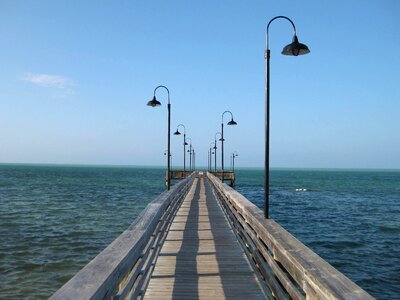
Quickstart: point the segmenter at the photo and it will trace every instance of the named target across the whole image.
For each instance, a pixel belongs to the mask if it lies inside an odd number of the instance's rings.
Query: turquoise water
[[[48,297],[102,250],[126,228],[146,205],[164,190],[164,169],[152,168],[55,166],[0,165],[0,299],[18,298],[44,299]],[[374,296],[380,299],[397,299],[400,291],[400,171],[340,171],[318,170],[273,170],[271,176],[271,216],[308,246]],[[242,169],[237,171],[237,189],[261,208],[263,199],[263,174],[261,170]],[[299,188],[308,190],[304,192],[297,192]]]
[[[312,170],[273,170],[271,174],[270,215],[274,219],[297,238],[372,295],[378,299],[399,299],[400,291],[400,171]],[[263,170],[238,170],[237,175],[237,184],[236,189],[259,207],[263,208]],[[307,189],[304,193],[295,189]]]

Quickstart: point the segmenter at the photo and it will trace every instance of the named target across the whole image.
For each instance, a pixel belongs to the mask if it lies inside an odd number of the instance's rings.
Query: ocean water
[[[270,216],[302,242],[377,299],[400,299],[400,171],[352,170],[273,170],[271,174],[270,193]],[[236,189],[259,207],[263,209],[263,170],[247,170],[236,171],[237,181]],[[307,191],[297,191],[303,189]]]
[[[46,299],[101,251],[129,225],[145,206],[164,190],[164,169],[152,168],[61,166],[0,165],[0,299]],[[398,299],[400,294],[400,171],[272,170],[271,175],[271,217],[326,260],[378,299]],[[237,173],[237,184],[236,189],[261,208],[263,204],[263,174],[261,170],[239,169]]]
[[[164,189],[163,177],[165,173],[164,169],[146,168],[80,167],[44,166],[20,166],[0,165],[0,299],[46,299],[59,288],[127,228],[144,207],[161,193]]]

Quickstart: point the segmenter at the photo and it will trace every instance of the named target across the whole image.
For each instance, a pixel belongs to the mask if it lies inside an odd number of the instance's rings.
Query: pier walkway
[[[195,180],[189,192],[185,198],[172,223],[157,260],[144,299],[260,299],[265,299],[265,296],[246,256],[228,222],[220,206],[208,179],[201,175]]]
[[[328,299],[364,300],[375,299],[303,244],[272,219],[265,219],[261,210],[242,195],[209,172],[193,172],[153,200],[123,233],[55,293],[50,298],[51,300],[72,299],[111,299],[115,300],[130,299],[273,299],[295,300]]]

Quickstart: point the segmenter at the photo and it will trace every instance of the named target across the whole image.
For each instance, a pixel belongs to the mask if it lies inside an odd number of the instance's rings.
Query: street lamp
[[[168,102],[167,106],[168,112],[168,125],[167,142],[168,146],[167,151],[168,152],[167,159],[167,190],[171,189],[170,188],[170,160],[170,152],[171,154],[170,147],[170,120],[171,110],[170,97],[170,93],[167,87],[160,85],[155,88],[153,95],[153,99],[146,104],[149,106],[154,107],[161,106],[161,104],[156,98],[156,92],[158,88],[163,88],[167,91],[168,95]]]
[[[186,141],[189,140],[190,140],[189,150],[186,151],[189,152],[190,157],[190,161],[189,170],[192,170],[192,139],[190,138],[186,138],[185,141],[185,146],[188,145]]]
[[[195,169],[196,155],[194,147],[192,150],[193,160],[193,172]]]
[[[237,125],[237,121],[236,123],[233,119],[233,114],[229,111],[225,111],[222,113],[221,122],[221,154],[222,152],[221,158],[222,176],[222,182],[224,178],[224,129],[223,118],[225,113],[230,113],[231,117],[231,121],[228,122],[227,125]]]
[[[181,134],[178,129],[181,125],[184,129],[184,141],[183,145],[184,147],[184,174],[185,174],[184,176],[186,177],[186,166],[185,162],[186,152],[186,144],[187,146],[186,139],[186,130],[184,125],[183,124],[179,124],[177,127],[176,132],[175,131],[174,135],[181,135]]]
[[[214,151],[215,167],[215,172],[217,172],[217,143],[216,136],[219,134],[221,137],[219,140],[221,141],[222,137],[222,134],[219,132],[218,131],[215,135],[214,144]]]
[[[215,143],[213,142],[210,143],[209,154],[209,171],[212,172],[212,154],[214,154],[213,150],[212,152],[213,146],[211,145]]]
[[[235,165],[235,157],[239,156],[238,155],[238,154],[236,151],[232,153],[232,170],[234,173]]]
[[[272,22],[277,19],[284,19],[288,20],[291,24],[293,28],[294,32],[292,43],[284,47],[282,51],[282,55],[294,56],[303,55],[309,53],[310,51],[306,45],[299,43],[296,32],[296,29],[294,24],[288,17],[284,16],[276,16],[270,20],[267,26],[266,37],[266,48],[264,57],[266,61],[265,88],[265,107],[266,105],[265,114],[265,180],[264,203],[264,217],[269,219],[269,182],[270,164],[269,160],[270,138],[270,125],[269,127],[270,119],[270,58],[269,39],[268,41],[269,33],[269,27]]]

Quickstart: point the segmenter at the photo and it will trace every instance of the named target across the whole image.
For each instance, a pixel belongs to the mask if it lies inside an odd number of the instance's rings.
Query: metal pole
[[[207,150],[207,171],[210,171],[210,150]]]
[[[195,157],[195,152],[193,149],[193,170],[195,170],[195,159],[196,155]]]
[[[214,166],[215,168],[215,172],[217,172],[217,148],[216,139],[215,137],[214,146],[214,158],[215,162],[214,160],[215,164]]]
[[[184,132],[184,144],[183,142],[184,150],[184,177],[186,177],[186,165],[185,161],[186,151],[186,135]]]
[[[264,197],[265,201],[264,208],[264,216],[267,220],[269,217],[269,189],[270,167],[269,157],[270,141],[270,127],[269,123],[270,117],[270,51],[267,47],[266,54],[266,78],[265,101],[265,105],[266,109],[265,114],[265,188]]]
[[[221,165],[222,169],[221,176],[221,180],[223,183],[224,179],[224,130],[223,132],[224,126],[223,127],[223,122],[222,120],[221,127]]]
[[[168,153],[167,158],[168,162],[167,169],[167,190],[170,190],[170,155],[171,155],[170,148],[170,127],[171,109],[171,105],[169,102],[167,106],[168,110]]]
[[[265,87],[265,180],[264,203],[264,216],[267,220],[269,217],[269,207],[270,171],[269,150],[270,152],[270,60],[269,37],[269,27],[271,23],[275,20],[280,18],[288,20],[291,24],[293,28],[294,32],[294,37],[296,37],[296,28],[294,24],[288,17],[284,16],[276,16],[270,20],[267,26],[266,35],[266,49],[264,57],[266,62]]]
[[[212,161],[212,155],[214,154],[213,151],[213,147],[211,147],[210,151],[211,150],[210,162],[211,172],[213,170]]]
[[[171,189],[170,188],[170,170],[171,166],[170,157],[171,154],[170,149],[170,128],[171,110],[170,97],[170,93],[167,87],[162,85],[159,85],[154,89],[153,100],[148,103],[149,106],[158,106],[162,104],[156,100],[156,92],[158,88],[163,88],[167,91],[168,95],[168,103],[167,107],[168,111],[168,124],[167,143],[168,146],[167,151],[167,178],[166,182],[167,190]]]
[[[211,149],[210,147],[208,151],[209,153],[209,172],[210,172],[212,168],[211,163]]]
[[[190,171],[192,171],[192,145],[190,144],[189,148],[190,162]]]

